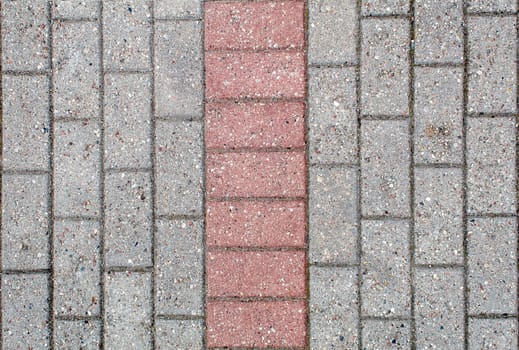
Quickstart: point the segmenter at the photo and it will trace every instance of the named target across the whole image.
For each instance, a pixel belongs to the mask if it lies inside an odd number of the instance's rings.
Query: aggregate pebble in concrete
[[[168,18],[201,18],[201,4],[202,0],[154,0],[155,10],[155,18],[161,19]]]
[[[517,320],[515,319],[469,319],[469,339],[468,344],[470,350],[477,350],[481,349],[488,350],[513,349],[517,349],[518,345],[517,337],[518,339]]]
[[[467,189],[468,213],[516,213],[516,200],[515,141],[515,118],[475,119],[470,117],[467,122]]]
[[[345,168],[321,166],[323,167],[310,167],[309,204],[309,246],[310,262],[333,263],[344,263],[353,264],[357,262],[359,258],[356,252],[358,237],[357,206],[357,170]]]
[[[419,264],[463,264],[463,203],[462,196],[463,186],[462,169],[422,168],[415,168],[415,224],[414,228],[415,240],[415,261]]]
[[[151,83],[149,75],[135,74],[106,74],[105,79],[104,108],[105,128],[105,168],[145,168],[151,166],[151,93],[150,89]]]
[[[308,73],[309,81],[309,110],[308,123],[309,157],[311,163],[357,163],[357,129],[355,68],[310,68]]]
[[[409,223],[403,220],[391,221],[377,221],[363,220],[362,225],[362,255],[361,259],[362,279],[361,289],[362,301],[362,314],[368,316],[409,316],[411,307],[409,233]]]
[[[408,80],[409,64],[408,58],[409,54],[409,21],[405,19],[363,19],[362,24],[363,35],[362,40],[361,65],[361,82],[362,86],[361,97],[362,114],[406,115],[409,113],[409,84]]]
[[[37,350],[50,349],[50,331],[48,325],[49,306],[48,301],[49,296],[48,289],[48,275],[44,274],[10,275],[2,275],[2,344],[4,349],[28,349]]]
[[[358,289],[357,280],[357,268],[344,268],[320,267],[310,266],[310,299],[309,303],[310,313],[310,349],[351,349],[357,347],[359,342],[357,325],[359,316],[357,312],[358,305],[357,300],[357,293]]]
[[[515,218],[489,218],[481,219],[469,219],[468,228],[468,274],[469,314],[486,313],[503,313],[514,314],[517,309],[517,271],[516,267],[517,257],[517,224]]]
[[[151,349],[152,336],[151,327],[152,310],[151,307],[151,274],[147,273],[123,272],[110,272],[105,275],[105,306],[106,318],[104,330],[104,346],[108,349]]]
[[[415,277],[415,288],[416,345],[420,349],[449,349],[453,350],[464,349],[464,299],[463,276],[463,269],[427,269],[421,268],[416,270]]]
[[[13,169],[48,170],[49,118],[48,78],[41,76],[11,76],[7,75],[2,77],[3,91],[3,109],[2,132],[3,142],[2,163],[3,169]]]
[[[157,116],[202,116],[202,102],[203,90],[202,81],[201,40],[201,24],[197,21],[180,21],[176,22],[160,22],[155,24],[155,92],[155,110]]]
[[[357,56],[356,52],[358,24],[356,0],[333,0],[329,1],[315,0],[309,0],[308,48],[308,60],[310,64],[332,64],[357,63]]]
[[[361,127],[361,163],[362,179],[361,183],[362,195],[362,215],[405,216],[409,215],[409,201],[410,191],[409,172],[410,152],[409,147],[408,120],[386,121],[363,120]]]
[[[415,126],[414,137],[415,151],[414,160],[418,163],[452,163],[461,164],[463,153],[462,131],[463,125],[463,68],[443,68],[415,67]]]
[[[410,323],[407,321],[387,320],[364,320],[362,326],[363,350],[377,350],[388,349],[407,350],[411,349],[411,341]]]
[[[151,254],[152,226],[153,228],[151,201],[151,182],[150,175],[146,173],[115,173],[105,175],[105,232],[104,247],[106,266],[150,266],[152,261]]]
[[[100,342],[101,336],[100,334],[101,322],[93,320],[67,321],[56,320],[54,324],[54,348],[61,350],[96,350],[100,348]]]
[[[75,122],[55,122],[54,160],[54,210],[56,216],[64,216],[85,215],[94,216],[98,215],[100,210],[99,185],[100,181],[99,170],[100,153],[99,149],[100,133],[97,124],[91,121],[79,121]]]
[[[468,22],[469,77],[468,82],[468,111],[477,113],[484,112],[488,113],[495,112],[516,112],[517,87],[516,76],[516,49],[517,45],[516,36],[516,17],[469,17]]]
[[[2,22],[1,26],[2,42],[2,70],[40,70],[48,68],[49,46],[49,30],[47,22],[48,15],[47,6],[48,0],[34,0],[29,2],[17,1],[4,1],[2,4]]]
[[[100,66],[99,51],[99,34],[97,22],[53,22],[53,83],[54,117],[84,118],[99,118],[99,113]]]
[[[203,340],[204,328],[202,320],[156,320],[156,346],[158,350],[177,349],[203,350]]]
[[[468,12],[474,13],[483,12],[500,12],[507,11],[512,12],[517,10],[517,2],[514,0],[468,0]]]
[[[2,180],[2,269],[39,269],[48,268],[49,260],[49,244],[48,191],[48,175],[33,175],[17,176],[3,174]]]
[[[150,4],[150,0],[107,0],[103,2],[103,28],[104,64],[106,69],[151,69],[150,50],[151,21]]]
[[[98,12],[99,0],[52,0],[53,7],[52,12],[54,18],[79,19],[88,18],[92,19],[98,17]]]
[[[185,220],[158,220],[157,225],[156,244],[157,248],[156,267],[156,305],[158,313],[168,315],[176,314],[187,315],[202,315],[204,306],[202,293],[204,284],[203,275],[203,230],[201,221]]]

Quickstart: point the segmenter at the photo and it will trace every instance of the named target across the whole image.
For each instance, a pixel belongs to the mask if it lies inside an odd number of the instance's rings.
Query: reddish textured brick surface
[[[208,252],[206,260],[208,296],[213,297],[219,296],[228,297],[260,297],[264,296],[277,297],[305,297],[305,253],[297,251],[257,252],[252,251],[246,252],[224,251],[222,252]]]
[[[207,202],[206,225],[207,245],[212,246],[273,247],[301,247],[305,245],[306,224],[305,207],[303,201],[259,202],[253,202],[236,201],[232,202]]]
[[[206,185],[208,197],[302,197],[306,195],[306,177],[304,152],[273,152],[267,153],[255,152],[253,153],[208,153],[206,163]]]
[[[304,347],[306,334],[306,313],[304,301],[277,301],[233,302],[207,302],[207,347],[256,347],[260,348],[271,347]]]
[[[304,121],[305,107],[304,103],[290,102],[264,103],[244,102],[237,103],[230,101],[221,103],[213,102],[206,105],[206,148],[226,148],[249,147],[257,148],[264,147],[281,147],[285,148],[296,147],[301,147],[305,145],[305,125]]]
[[[305,60],[303,52],[280,52],[228,52],[224,53],[218,52],[207,52],[205,57],[206,75],[206,95],[207,99],[222,98],[301,98],[305,96]]]
[[[291,1],[285,2],[210,2],[205,4],[205,44],[206,50],[225,49],[243,49],[300,48],[304,47],[304,3]]]

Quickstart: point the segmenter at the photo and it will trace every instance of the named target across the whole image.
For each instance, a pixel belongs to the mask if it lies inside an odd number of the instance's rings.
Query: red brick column
[[[305,4],[301,1],[224,2],[220,1],[205,1],[206,134],[206,223],[207,245],[206,263],[207,301],[207,344],[208,348],[225,347],[285,347],[302,348],[306,346],[306,221],[305,92],[306,88],[305,35]]]

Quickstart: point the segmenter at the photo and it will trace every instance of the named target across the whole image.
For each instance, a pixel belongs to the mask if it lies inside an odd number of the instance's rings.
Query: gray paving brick
[[[202,214],[202,208],[202,131],[200,122],[180,122],[158,121],[156,135],[156,165],[157,209],[158,215],[175,214]]]
[[[47,0],[35,0],[30,2],[16,1],[2,1],[2,22],[1,26],[2,40],[2,70],[39,70],[48,68],[49,64],[49,40],[47,20],[48,20]]]
[[[363,322],[362,328],[363,346],[362,350],[371,350],[394,349],[402,350],[411,349],[411,345],[410,325],[408,321],[378,320],[367,320]]]
[[[88,18],[98,18],[98,12],[99,0],[52,0],[53,6],[53,17],[58,18],[69,18],[73,19]]]
[[[467,123],[467,181],[468,213],[515,213],[516,208],[515,139],[515,118],[497,118],[495,119],[469,119]]]
[[[59,321],[55,321],[54,334],[55,345],[54,349],[59,350],[75,350],[79,349],[84,350],[95,350],[100,349],[100,334],[101,322],[99,321],[86,320],[82,321]]]
[[[463,127],[463,69],[416,67],[415,72],[415,135],[414,139],[415,147],[414,161],[418,163],[452,163],[461,164],[463,153],[462,131]]]
[[[3,115],[2,128],[3,144],[2,163],[3,169],[15,169],[48,170],[49,148],[49,119],[48,78],[40,76],[3,76]]]
[[[468,12],[490,12],[495,11],[493,12],[506,11],[517,11],[517,4],[515,0],[467,0]]]
[[[358,307],[357,300],[358,285],[357,284],[357,268],[338,268],[314,267],[310,267],[310,299],[309,303],[310,317],[310,349],[351,349],[358,346],[358,331],[357,327],[359,315],[356,311]]]
[[[351,68],[309,68],[309,119],[308,123],[309,155],[311,163],[335,163],[339,162],[352,164],[357,162],[357,127],[355,81],[355,70]]]
[[[151,83],[149,75],[133,74],[106,74],[105,79],[104,109],[105,115],[105,167],[110,168],[144,168],[152,166],[150,157],[151,151]]]
[[[105,0],[103,3],[103,14],[104,62],[105,68],[112,69],[151,69],[150,50],[151,22],[151,0]]]
[[[201,18],[201,0],[155,0],[155,14],[156,18]]]
[[[47,301],[49,296],[48,293],[48,276],[45,274],[29,274],[25,275],[2,275],[2,344],[4,349],[31,349],[35,350],[46,349],[50,349],[50,334],[48,323],[49,306]]]
[[[152,220],[151,183],[150,174],[144,173],[116,173],[106,175],[105,180],[105,254],[107,266],[152,266],[151,248],[153,221]]]
[[[185,349],[200,350],[204,349],[203,344],[203,340],[204,328],[202,320],[158,320],[156,324],[156,343],[157,349]]]
[[[61,122],[55,123],[54,159],[54,183],[55,187],[54,198],[54,208],[56,216],[85,215],[95,216],[99,214],[99,146],[100,134],[96,123],[92,122],[76,121],[78,122]]]
[[[407,14],[409,11],[409,1],[405,0],[362,0],[362,15],[367,15],[402,14]]]
[[[514,319],[470,319],[469,324],[469,350],[478,350],[482,349],[486,350],[513,349],[517,349],[518,345],[518,340],[517,321]]]
[[[101,245],[99,225],[96,221],[58,221],[54,223],[54,311],[56,315],[76,316],[99,315],[100,307],[99,301],[100,295],[100,249]]]
[[[356,4],[355,0],[331,0],[326,1],[320,0],[309,0],[309,7],[308,46],[308,59],[309,63],[332,64],[357,63],[357,57],[356,53],[358,25]]]
[[[171,116],[175,115],[190,116],[202,116],[202,98],[203,94],[202,77],[201,44],[201,23],[197,21],[179,21],[173,22],[157,23],[155,31],[155,108],[157,116]]]
[[[514,314],[517,309],[517,275],[516,271],[517,243],[516,220],[512,218],[490,218],[486,219],[470,219],[468,225],[468,272],[469,314],[486,313],[503,313]]]
[[[515,28],[516,22],[515,17],[469,17],[468,22],[468,48],[469,52],[468,83],[468,112],[516,112],[516,93],[517,89],[516,78],[516,32]]]
[[[157,287],[156,300],[157,310],[162,314],[202,315],[203,311],[203,265],[204,261],[203,252],[203,230],[201,221],[183,220],[158,220],[157,225],[156,243],[157,247],[156,282]]]
[[[362,279],[361,289],[362,299],[362,315],[373,316],[409,316],[411,307],[410,280],[409,225],[407,221],[377,221],[363,220],[362,225],[362,255],[361,259]]]
[[[146,273],[116,272],[106,273],[105,282],[105,292],[106,318],[104,330],[104,345],[106,349],[151,349],[152,336],[151,327],[152,312],[151,307],[151,274]]]
[[[409,21],[402,19],[364,19],[362,23],[363,36],[362,41],[361,64],[361,105],[363,114],[407,115],[409,110],[408,74],[409,68],[408,56],[409,52]]]
[[[99,33],[97,22],[53,22],[53,76],[54,92],[53,96],[54,104],[54,116],[59,117],[82,118],[99,118],[99,93],[100,79],[99,74],[100,66],[98,40]]]
[[[363,120],[361,127],[361,163],[362,179],[361,184],[362,194],[361,201],[363,215],[405,216],[409,215],[409,196],[410,192],[409,173],[410,152],[409,148],[408,121],[383,121]]]
[[[2,175],[2,269],[36,269],[49,268],[49,242],[48,193],[48,175],[17,176],[11,175]]]
[[[353,169],[323,166],[323,167],[310,167],[309,206],[309,253],[311,262],[340,263],[353,264],[359,262],[356,250],[358,239],[357,204],[357,171]]]
[[[428,0],[415,0],[415,63],[421,63],[440,62],[459,63],[463,63],[463,0],[446,0],[442,1]]]
[[[416,344],[418,349],[464,349],[464,306],[463,269],[425,269],[421,268],[416,270],[415,279],[415,290]]]
[[[463,203],[462,196],[463,186],[462,169],[416,168],[415,176],[415,262],[421,264],[463,264]]]

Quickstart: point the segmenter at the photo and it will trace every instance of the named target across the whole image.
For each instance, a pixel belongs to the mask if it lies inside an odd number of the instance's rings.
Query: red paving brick
[[[305,204],[301,201],[261,202],[253,202],[236,201],[232,202],[207,202],[206,233],[208,246],[275,247],[303,247],[305,243],[306,226],[305,221]]]
[[[255,2],[251,3],[229,2],[210,2],[205,4],[205,46],[207,50],[224,49],[243,49],[300,48],[304,47],[304,3],[291,1],[285,2]]]
[[[206,135],[205,139],[207,148],[229,148],[250,147],[254,148],[269,147],[280,147],[284,148],[301,147],[305,146],[305,124],[304,120],[305,108],[304,103],[292,102],[261,103],[247,102],[234,102],[230,101],[221,103],[213,102],[206,105]]]
[[[305,303],[302,299],[295,301],[261,301],[247,302],[231,301],[221,302],[211,301],[207,303],[207,346],[211,348],[218,347],[304,347],[306,334],[306,314]]]

